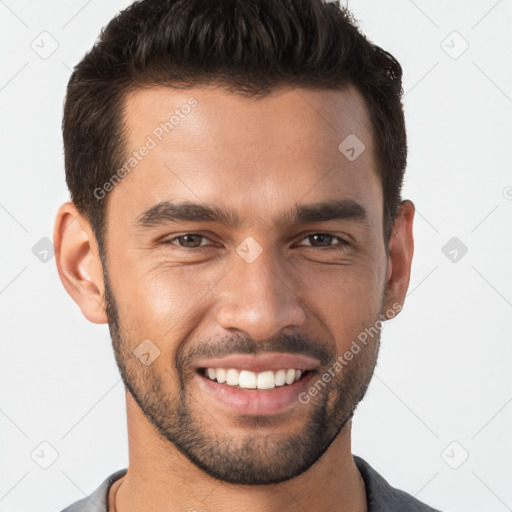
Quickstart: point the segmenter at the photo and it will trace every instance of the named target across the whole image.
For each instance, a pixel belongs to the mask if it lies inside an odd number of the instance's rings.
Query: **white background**
[[[380,360],[370,388],[354,419],[353,452],[363,457],[392,484],[445,511],[475,512],[512,511],[512,378],[512,166],[512,1],[424,0],[352,0],[349,5],[368,37],[395,55],[403,67],[409,158],[403,195],[416,203],[415,250],[410,289],[403,313],[385,326]],[[42,237],[51,238],[57,207],[68,198],[64,175],[60,125],[65,88],[72,68],[92,45],[101,27],[130,2],[123,0],[50,0],[44,1],[0,0],[0,70],[1,148],[0,227],[1,231],[0,300],[2,344],[0,363],[0,511],[56,512],[94,490],[111,472],[127,466],[127,441],[123,387],[114,360],[107,326],[88,323],[60,283],[53,258],[44,264],[31,252]],[[453,263],[441,250],[455,236],[469,249]],[[60,455],[48,469],[42,469],[30,454],[44,452],[48,462],[52,451],[40,442],[48,442]],[[44,30],[59,43],[55,52],[45,60],[32,49],[31,44],[51,49],[51,40]]]

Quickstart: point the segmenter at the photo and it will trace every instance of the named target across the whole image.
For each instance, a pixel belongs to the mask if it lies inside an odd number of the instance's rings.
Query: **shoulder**
[[[93,493],[86,497],[72,504],[63,510],[62,512],[108,512],[108,492],[112,484],[127,473],[127,469],[123,469],[117,471],[105,479]]]
[[[430,507],[405,492],[392,487],[386,480],[365,461],[358,456],[354,456],[354,461],[365,483],[368,506],[368,512],[441,512],[438,510]]]

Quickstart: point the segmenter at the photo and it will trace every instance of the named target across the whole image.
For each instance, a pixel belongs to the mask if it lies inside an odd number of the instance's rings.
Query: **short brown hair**
[[[402,102],[402,69],[394,57],[369,41],[359,30],[350,12],[336,3],[313,0],[144,0],[135,2],[112,19],[102,31],[94,46],[75,67],[68,84],[62,125],[64,142],[66,180],[74,205],[90,222],[102,252],[107,200],[98,200],[94,192],[111,178],[124,162],[126,133],[122,122],[123,101],[127,93],[142,86],[165,85],[183,89],[205,84],[221,85],[231,92],[249,97],[259,97],[282,85],[320,89],[339,89],[351,83],[362,93],[368,109],[376,151],[377,170],[383,189],[383,232],[387,250],[400,199],[407,155],[406,134]]]

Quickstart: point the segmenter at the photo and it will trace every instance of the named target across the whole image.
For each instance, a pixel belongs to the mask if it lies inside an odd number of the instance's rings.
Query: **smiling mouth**
[[[304,370],[292,368],[275,370],[268,370],[259,372],[255,372],[248,370],[241,370],[233,368],[199,368],[199,374],[208,379],[237,389],[248,390],[270,390],[278,387],[289,386],[302,379],[306,375],[310,373],[308,370]]]

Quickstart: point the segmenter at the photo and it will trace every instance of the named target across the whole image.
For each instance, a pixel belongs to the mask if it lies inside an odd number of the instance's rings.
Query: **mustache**
[[[255,355],[271,352],[298,354],[315,358],[324,366],[328,365],[335,357],[336,348],[334,344],[331,348],[325,341],[311,338],[298,334],[281,334],[268,340],[258,341],[249,337],[233,336],[219,340],[201,340],[183,354],[177,353],[177,367],[184,367],[188,365],[194,360],[200,358],[218,358],[234,354]]]

